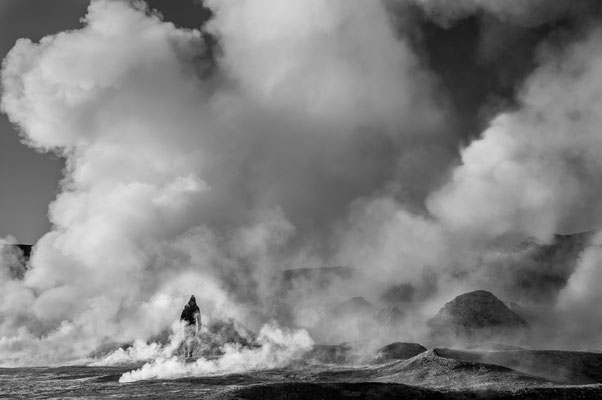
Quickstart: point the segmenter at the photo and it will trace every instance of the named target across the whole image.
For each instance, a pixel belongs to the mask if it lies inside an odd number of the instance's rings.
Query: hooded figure
[[[200,310],[196,303],[195,295],[192,295],[189,300],[189,301],[185,306],[181,314],[180,319],[181,321],[185,321],[188,325],[198,325],[199,328],[201,324],[200,314]]]
[[[191,295],[189,302],[185,306],[179,319],[185,323],[184,329],[185,345],[186,357],[192,357],[193,353],[193,345],[201,325],[200,310],[196,303],[195,295]]]

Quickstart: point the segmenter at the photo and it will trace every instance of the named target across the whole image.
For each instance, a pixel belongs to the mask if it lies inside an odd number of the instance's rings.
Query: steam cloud
[[[531,75],[522,90],[520,111],[499,114],[480,138],[462,151],[462,165],[456,169],[450,182],[429,199],[429,209],[447,225],[494,237],[509,233],[515,233],[547,239],[554,233],[567,233],[591,230],[600,225],[602,215],[599,205],[601,179],[599,157],[601,150],[598,137],[602,119],[598,109],[600,105],[600,72],[602,60],[593,50],[600,44],[601,31],[597,29],[588,34],[585,40],[568,47],[562,54],[544,54],[541,66]]]
[[[198,359],[195,363],[185,364],[181,363],[176,357],[166,358],[159,357],[137,370],[126,373],[121,377],[120,382],[131,382],[144,379],[170,378],[194,375],[199,375],[219,373],[236,373],[251,370],[274,368],[286,366],[290,361],[311,349],[313,342],[306,331],[290,331],[284,330],[273,324],[266,324],[261,329],[258,336],[259,347],[250,349],[243,349],[231,344],[226,344],[224,354],[218,359],[214,360]]]
[[[452,295],[476,285],[501,285],[485,279],[483,261],[497,257],[501,241],[517,242],[531,236],[547,242],[553,234],[598,228],[602,219],[600,184],[602,61],[596,50],[602,42],[602,31],[593,28],[560,48],[542,46],[537,67],[523,85],[517,109],[497,114],[483,134],[456,154],[461,138],[446,128],[450,112],[434,76],[390,13],[390,2],[352,0],[285,2],[281,0],[209,0],[214,15],[204,28],[216,36],[221,50],[216,60],[210,60],[200,31],[178,28],[137,1],[92,0],[82,29],[49,36],[36,43],[21,38],[4,60],[2,109],[20,130],[24,142],[37,150],[59,154],[68,163],[59,193],[48,212],[54,228],[37,243],[25,275],[9,273],[9,260],[0,263],[0,355],[8,364],[32,364],[84,360],[103,343],[146,340],[170,327],[190,293],[195,293],[204,314],[235,318],[260,331],[260,350],[228,349],[224,360],[183,366],[170,357],[170,349],[138,347],[159,359],[122,379],[127,380],[279,365],[312,345],[305,331],[287,331],[268,323],[273,317],[274,274],[286,268],[340,264],[352,266],[376,279],[343,283],[319,301],[321,306],[359,294],[378,302],[393,284],[406,284],[429,293],[411,299],[412,317],[427,315]],[[521,25],[537,25],[575,11],[563,0],[539,13],[542,2],[472,2],[415,1],[432,17],[450,24],[479,9]],[[589,250],[560,294],[554,312],[569,313],[597,297],[592,281],[599,282],[599,254]],[[316,303],[291,302],[296,327],[310,327]],[[592,335],[583,342],[598,345]]]

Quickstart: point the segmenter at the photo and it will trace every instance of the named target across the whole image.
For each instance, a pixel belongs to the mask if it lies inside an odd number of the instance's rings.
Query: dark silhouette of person
[[[195,296],[192,295],[181,313],[180,319],[184,324],[184,333],[186,349],[186,357],[192,357],[193,349],[193,342],[198,334],[201,324],[201,319],[200,310],[196,302]]]

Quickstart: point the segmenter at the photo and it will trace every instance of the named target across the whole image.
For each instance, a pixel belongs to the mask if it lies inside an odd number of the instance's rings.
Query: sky
[[[2,192],[0,199],[0,237],[13,236],[18,243],[33,244],[51,227],[47,216],[49,203],[54,199],[57,193],[65,162],[61,158],[52,154],[41,154],[22,144],[17,129],[11,125],[5,114],[0,114],[0,185]],[[19,38],[26,37],[36,41],[49,34],[81,27],[80,19],[85,15],[88,4],[86,0],[56,0],[48,1],[26,0],[1,0],[0,5],[0,54],[2,59]],[[158,0],[148,2],[153,7],[161,11],[166,18],[186,27],[199,27],[207,17],[207,11],[192,0],[177,1]]]
[[[263,334],[268,344],[281,337],[293,351],[310,343],[307,336],[329,306],[360,295],[380,307],[399,306],[404,310],[405,341],[421,341],[427,319],[453,296],[475,289],[490,290],[505,300],[547,311],[539,324],[541,339],[555,347],[600,346],[600,319],[585,312],[599,309],[602,257],[596,232],[602,224],[602,78],[602,7],[598,1],[396,0],[253,0],[157,1],[153,0],[31,1],[2,1],[2,89],[0,233],[10,241],[36,244],[28,261],[5,245],[0,256],[0,359],[17,364],[60,363],[84,359],[101,345],[139,341],[141,352],[172,349],[151,341],[166,331],[176,337],[178,310],[192,292],[209,319],[232,318]],[[315,282],[296,277],[285,296],[274,279],[288,269],[342,265],[358,272],[349,280],[335,279],[328,289],[317,293]],[[561,240],[555,235],[589,232],[578,246],[566,245],[552,264],[541,262],[531,244],[542,246]],[[263,364],[267,352],[232,356],[251,365]],[[580,342],[570,343],[576,331]]]
[[[21,144],[19,136],[4,114],[0,118],[0,145],[1,151],[0,184],[2,188],[2,196],[0,196],[0,236],[12,235],[20,242],[32,244],[49,228],[47,213],[48,205],[56,194],[63,164],[56,156],[40,154]],[[79,24],[79,19],[85,11],[86,6],[83,2],[58,0],[54,2],[18,1],[6,0],[0,4],[0,52],[3,58],[12,47],[17,39],[28,36],[38,40],[47,34],[61,30],[77,28]]]

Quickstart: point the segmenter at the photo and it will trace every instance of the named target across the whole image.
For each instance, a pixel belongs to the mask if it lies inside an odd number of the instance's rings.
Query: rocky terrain
[[[258,400],[281,399],[485,399],[590,399],[602,397],[602,353],[532,350],[493,340],[489,342],[473,343],[470,350],[426,347],[417,343],[392,342],[371,353],[362,351],[361,343],[318,344],[281,368],[252,370],[234,374],[209,374],[202,376],[187,376],[170,379],[155,379],[130,383],[119,383],[120,376],[142,365],[138,364],[99,367],[69,366],[54,368],[0,368],[0,398],[86,398],[109,397],[117,399],[152,396],[168,399]],[[447,303],[430,322],[442,331],[469,338],[504,339],[520,337],[528,330],[528,324],[489,292],[477,291],[459,296]],[[223,344],[234,345],[241,349],[258,349],[255,334],[234,320],[207,321],[207,328],[201,339],[202,345],[195,348],[195,358],[215,359],[221,357]],[[355,298],[334,306],[328,318],[352,315],[378,327],[378,321],[393,322],[398,311],[391,309],[379,310],[363,298]],[[503,337],[490,334],[496,329],[504,332]],[[99,353],[95,357],[101,358],[107,355]],[[157,337],[158,342],[168,339]]]
[[[602,383],[602,357],[600,353],[544,350],[525,350],[472,351],[445,349],[437,349],[437,354],[446,358],[498,365],[513,369],[528,374],[541,377],[555,383],[573,385],[578,385]]]
[[[417,355],[408,359],[385,362],[374,365],[349,368],[344,366],[306,369],[270,372],[279,378],[268,382],[227,390],[214,395],[213,399],[351,399],[355,398],[370,399],[579,399],[599,398],[602,394],[602,385],[596,384],[582,385],[578,386],[574,383],[558,384],[538,375],[521,372],[499,365],[468,360],[452,357],[453,351],[446,349],[435,349],[421,352]],[[582,354],[574,352],[567,358],[580,359]]]
[[[483,363],[490,352],[460,352],[448,349],[430,349],[407,359],[382,359],[360,365],[349,365],[346,357],[330,357],[328,365],[307,358],[304,362],[293,362],[285,368],[250,371],[243,373],[141,381],[124,384],[118,382],[121,375],[136,366],[102,367],[70,366],[54,368],[0,368],[0,396],[7,398],[94,398],[103,397],[117,399],[142,398],[152,396],[168,399],[260,400],[281,399],[377,399],[568,399],[593,399],[602,397],[602,386],[598,383],[578,384],[574,381],[556,382],[542,376],[562,363],[569,375],[583,375],[590,367],[589,382],[600,381],[598,374],[602,355],[590,353],[566,352],[561,355],[537,354],[539,364],[531,367],[531,373],[497,365],[491,361],[508,363],[522,358],[521,351],[505,350]],[[422,350],[417,345],[395,344],[389,348]],[[339,350],[332,348],[317,348],[315,353],[332,352],[336,355]]]
[[[536,311],[513,303],[504,303],[489,291],[477,290],[451,299],[427,322],[431,332],[422,344],[402,342],[404,313],[395,306],[376,305],[361,297],[354,297],[327,308],[310,332],[317,344],[283,368],[247,371],[243,373],[145,381],[123,384],[118,382],[121,375],[142,365],[131,364],[109,367],[68,366],[57,368],[0,368],[0,397],[13,398],[83,398],[100,396],[115,398],[127,398],[159,395],[163,398],[205,398],[218,400],[265,399],[547,399],[579,399],[602,398],[602,354],[595,352],[531,350],[529,341],[532,329],[528,322]],[[222,356],[225,342],[243,349],[257,349],[256,334],[233,320],[208,320],[193,358],[215,359]],[[284,271],[280,276],[281,295],[286,296],[298,289],[303,293],[310,287],[317,291],[327,290],[334,284],[352,279],[356,272],[352,268],[335,267]],[[531,262],[543,263],[551,260],[559,264],[570,253],[574,253],[585,246],[587,235],[556,237],[554,244],[544,246],[526,241],[517,251],[529,253]],[[377,347],[363,347],[366,340],[383,332],[394,339]],[[132,344],[109,344],[90,357],[103,358],[116,348],[126,349]],[[15,247],[16,260],[26,260],[32,248]],[[404,286],[389,296],[398,299],[412,291]],[[158,343],[168,343],[168,331],[151,339]],[[549,274],[562,274],[567,271],[553,264]],[[24,264],[13,270],[15,274],[25,272]],[[529,285],[529,273],[521,285]],[[177,349],[175,354],[182,354],[183,349]]]

